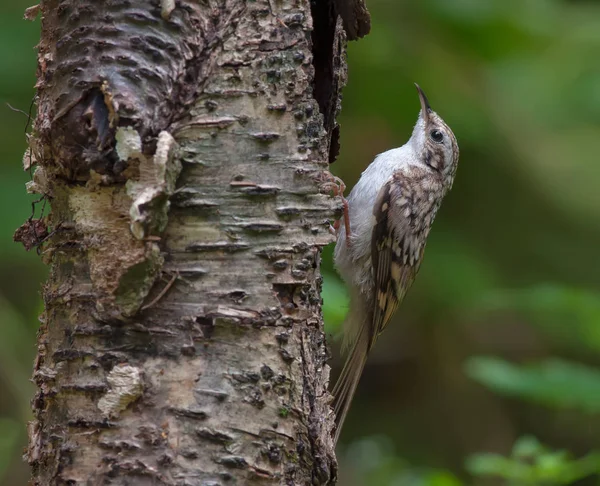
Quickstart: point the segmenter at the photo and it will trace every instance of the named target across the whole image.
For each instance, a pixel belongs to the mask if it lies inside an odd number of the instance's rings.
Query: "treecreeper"
[[[452,187],[459,158],[459,149],[454,133],[437,113],[433,111],[424,92],[416,85],[421,107],[417,121],[410,138],[404,146],[380,153],[365,170],[347,198],[346,223],[339,226],[334,256],[335,265],[350,291],[350,308],[343,326],[344,337],[343,348],[349,351],[344,367],[333,390],[334,401],[333,406],[336,416],[335,442],[337,442],[368,356],[378,337],[384,330],[415,279],[422,261],[428,235],[437,212],[444,197]]]

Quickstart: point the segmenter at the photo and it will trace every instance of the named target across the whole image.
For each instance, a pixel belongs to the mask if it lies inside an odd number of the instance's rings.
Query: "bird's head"
[[[442,175],[445,189],[449,191],[453,182],[459,157],[459,150],[456,138],[450,128],[437,113],[432,110],[425,94],[417,84],[415,84],[420,100],[421,110],[410,140],[420,161],[430,169]]]

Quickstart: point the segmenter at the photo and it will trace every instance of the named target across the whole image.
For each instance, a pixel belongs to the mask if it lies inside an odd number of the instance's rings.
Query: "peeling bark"
[[[38,164],[29,190],[40,193],[52,204],[48,218],[26,222],[18,237],[31,245],[43,233],[42,253],[51,270],[43,292],[45,308],[39,333],[34,379],[38,386],[27,456],[33,470],[32,484],[44,486],[70,484],[202,485],[235,484],[326,484],[335,481],[336,466],[331,435],[334,420],[329,409],[327,352],[322,328],[319,267],[321,248],[333,241],[328,223],[340,216],[341,202],[319,190],[337,151],[336,116],[345,75],[345,35],[332,0],[313,2],[313,13],[308,0],[137,0],[45,0],[41,2],[42,26],[38,74],[38,114],[32,139],[30,163]]]

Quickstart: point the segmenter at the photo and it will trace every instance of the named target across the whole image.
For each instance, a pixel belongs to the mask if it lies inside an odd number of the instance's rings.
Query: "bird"
[[[415,83],[420,103],[420,111],[410,139],[402,146],[379,154],[363,172],[347,198],[348,224],[338,226],[337,237],[334,253],[334,265],[349,289],[350,307],[343,325],[343,350],[349,351],[342,371],[332,391],[336,425],[334,443],[338,440],[369,353],[380,334],[384,331],[419,271],[431,226],[442,201],[453,185],[459,158],[458,143],[452,130],[431,107],[423,90]]]

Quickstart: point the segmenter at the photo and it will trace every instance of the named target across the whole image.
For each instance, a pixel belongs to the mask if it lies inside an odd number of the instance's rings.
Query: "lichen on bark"
[[[40,191],[52,206],[42,253],[50,266],[34,376],[37,386],[28,457],[33,469],[33,484],[157,484],[180,485],[252,484],[326,484],[335,480],[336,467],[331,436],[333,421],[329,407],[327,353],[322,325],[319,269],[321,248],[333,241],[329,223],[340,215],[341,201],[321,192],[338,133],[335,119],[345,75],[343,31],[331,0],[323,10],[303,0],[138,1],[46,0],[40,4],[43,21],[38,74],[38,113],[31,145],[38,166],[31,190]]]

